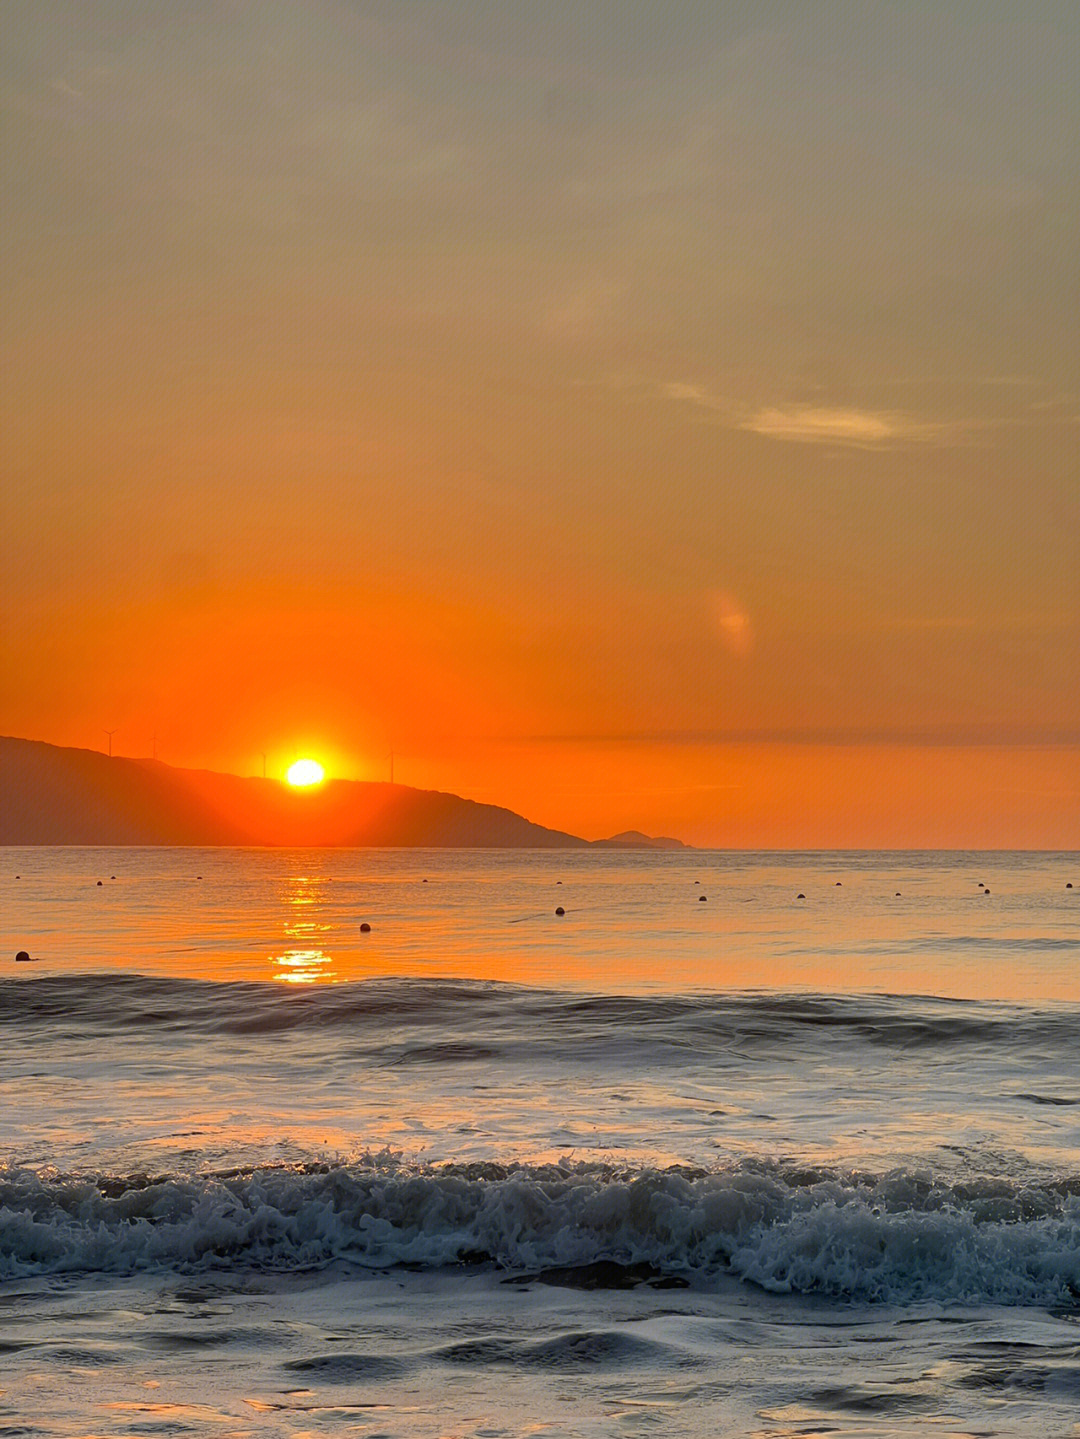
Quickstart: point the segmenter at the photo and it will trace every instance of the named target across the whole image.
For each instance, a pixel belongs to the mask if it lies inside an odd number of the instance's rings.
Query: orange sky
[[[511,805],[536,820],[593,836],[633,826],[718,845],[1080,846],[1080,486],[1077,474],[1077,10],[1065,4],[838,5],[605,2],[581,8],[276,0],[214,7],[14,0],[1,76],[6,276],[0,541],[0,732],[98,748],[115,726],[115,751],[189,764],[254,773],[310,750],[343,775],[385,777],[392,746],[398,779]]]

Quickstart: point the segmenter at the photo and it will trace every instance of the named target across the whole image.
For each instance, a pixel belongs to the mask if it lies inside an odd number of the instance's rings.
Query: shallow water
[[[1080,889],[1078,856],[7,850],[0,853],[0,1033],[5,1047],[0,1112],[0,1432],[74,1435],[196,1434],[759,1434],[1080,1434]]]
[[[0,1397],[0,1423],[17,1424],[31,1411],[34,1425],[14,1432],[50,1435],[325,1435],[498,1436],[749,1435],[783,1439],[799,1436],[1075,1435],[1080,1383],[1080,1326],[1038,1310],[857,1307],[811,1298],[755,1294],[721,1277],[701,1289],[580,1292],[543,1284],[507,1285],[490,1273],[442,1271],[345,1276],[333,1271],[289,1277],[142,1276],[122,1281],[94,1279],[71,1285],[28,1283],[9,1295],[18,1318],[5,1326],[6,1343],[27,1346],[5,1355],[5,1394]]]

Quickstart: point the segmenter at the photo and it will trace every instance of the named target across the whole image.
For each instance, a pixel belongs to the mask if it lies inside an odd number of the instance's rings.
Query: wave
[[[1080,1042],[1080,1009],[1074,1006],[1029,1007],[919,996],[738,992],[643,996],[595,995],[534,989],[503,982],[398,978],[374,979],[295,991],[272,983],[214,982],[115,973],[0,980],[0,1026],[47,1027],[54,1034],[169,1031],[173,1034],[274,1035],[289,1031],[342,1029],[380,1039],[397,1030],[419,1037],[432,1031],[432,1042],[419,1044],[414,1060],[451,1062],[490,1057],[513,1046],[538,1042],[586,1047],[629,1032],[673,1049],[783,1050],[793,1041],[862,1040],[904,1049],[964,1044],[1072,1047]]]
[[[367,1268],[485,1263],[518,1276],[548,1269],[615,1263],[703,1284],[724,1273],[774,1293],[816,1293],[866,1302],[1075,1306],[1080,1298],[1080,1173],[1027,1183],[990,1177],[953,1181],[904,1169],[880,1175],[747,1162],[714,1172],[688,1168],[624,1170],[607,1164],[409,1166],[387,1153],[355,1163],[263,1168],[214,1174],[66,1175],[48,1171],[0,1170],[0,1274],[7,1278],[66,1273],[128,1274],[141,1271],[306,1270],[344,1263]]]

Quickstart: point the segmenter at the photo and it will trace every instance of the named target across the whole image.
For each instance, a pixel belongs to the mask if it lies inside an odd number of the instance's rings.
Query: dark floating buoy
[[[798,899],[804,899],[806,898],[805,894],[800,892],[797,896]]]
[[[198,880],[202,880],[204,876],[200,875],[195,876]]]
[[[554,913],[558,916],[562,916],[566,913],[562,906],[557,906]]]
[[[703,895],[699,896],[699,902],[707,902],[707,896],[703,894]]]
[[[901,892],[895,892],[894,898],[895,897],[901,897]]]
[[[115,881],[116,880],[116,876],[111,874],[110,879]]]
[[[103,882],[99,880],[99,881],[95,882],[97,883],[97,887],[102,887],[103,883]]]
[[[561,879],[556,881],[556,885],[561,885],[563,882]]]
[[[988,887],[984,887],[983,893],[988,896],[991,892]]]
[[[694,885],[697,886],[701,884],[700,880],[697,880],[693,881]]]
[[[428,882],[428,880],[426,877],[422,879],[423,884]]]
[[[835,887],[842,887],[842,882],[838,881],[835,882]]]
[[[30,962],[30,956],[28,952],[24,950],[21,950],[15,954],[15,962]]]
[[[363,933],[369,933],[371,930],[371,925],[367,922],[363,922],[360,926],[360,931]]]
[[[1066,889],[1072,889],[1073,887],[1072,882],[1067,882],[1065,886]]]

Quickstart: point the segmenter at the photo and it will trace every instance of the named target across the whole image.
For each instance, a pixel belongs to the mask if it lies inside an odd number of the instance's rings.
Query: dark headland
[[[510,810],[445,793],[377,782],[330,780],[312,790],[296,790],[276,780],[176,768],[159,761],[109,757],[97,751],[59,747],[37,741],[0,737],[0,845],[187,846],[350,846],[507,848],[672,847],[679,842],[626,835],[594,842],[537,825]]]

